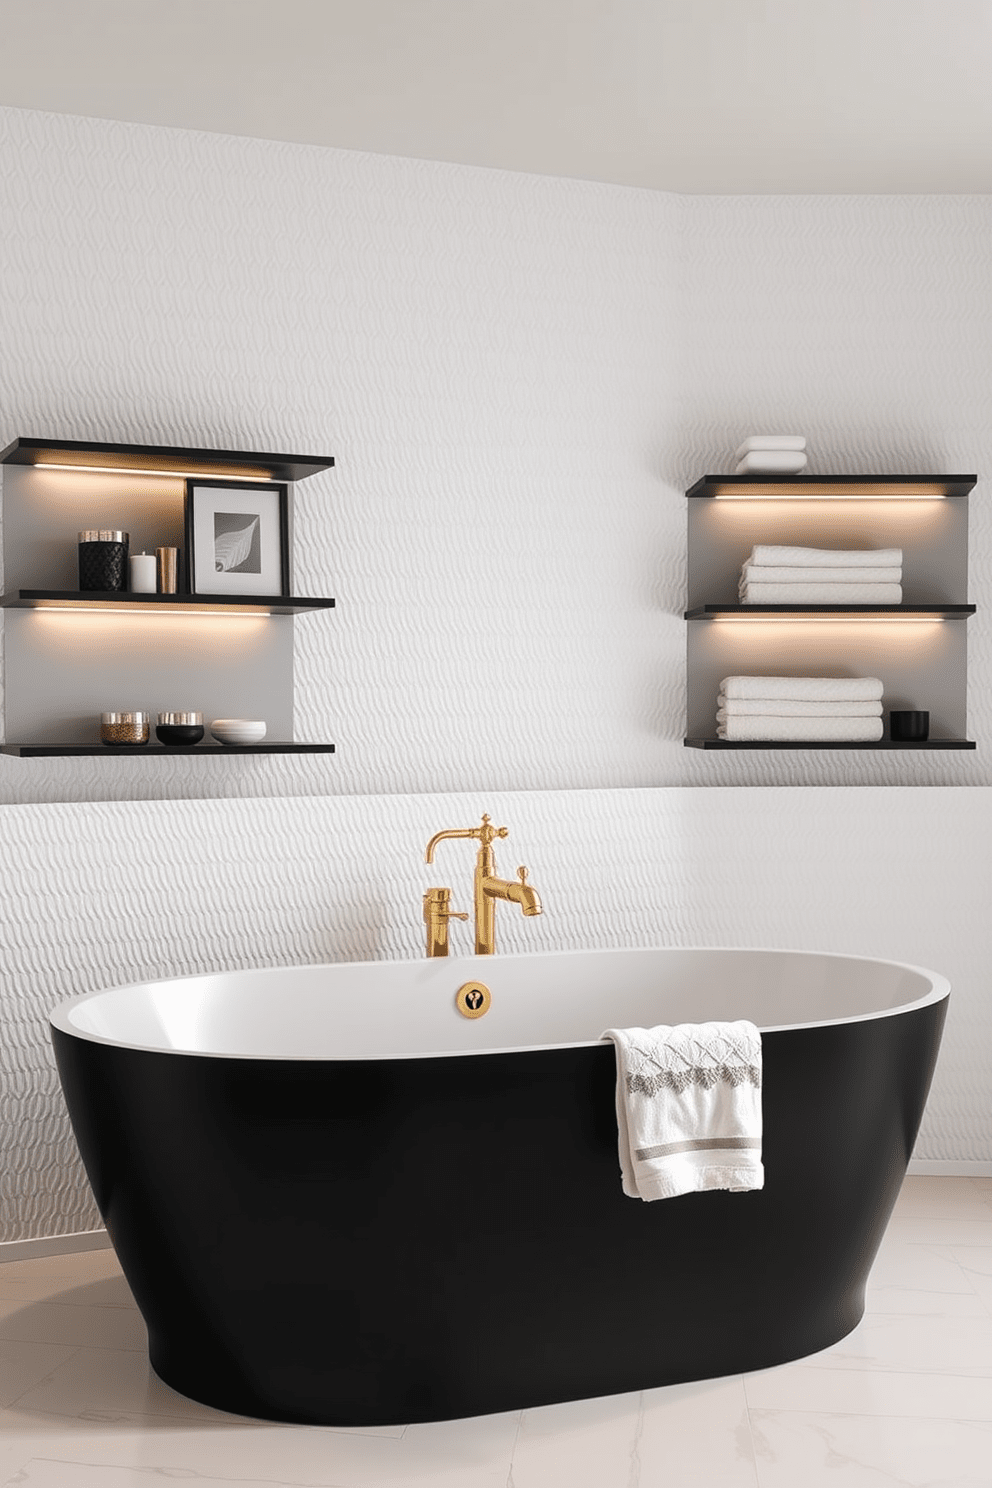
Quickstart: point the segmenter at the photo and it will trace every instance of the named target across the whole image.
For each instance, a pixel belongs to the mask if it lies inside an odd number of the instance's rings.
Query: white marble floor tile
[[[992,1216],[988,1219],[943,1217],[936,1215],[927,1217],[901,1216],[896,1212],[890,1222],[888,1232],[892,1239],[910,1243],[937,1245],[992,1245]]]
[[[54,1301],[14,1302],[0,1300],[0,1339],[55,1343],[143,1351],[147,1348],[147,1333],[139,1311],[115,1305],[108,1307],[100,1306],[68,1305]]]
[[[68,1488],[154,1488],[154,1479],[164,1476],[155,1468],[116,1467],[105,1464],[85,1464],[36,1458],[25,1464],[17,1473],[15,1478],[7,1480],[11,1488]],[[182,1473],[182,1482],[185,1488],[232,1488],[232,1479]],[[296,1488],[287,1480],[238,1478],[236,1488]]]
[[[742,1383],[749,1409],[889,1416],[933,1417],[938,1419],[992,1422],[992,1389],[988,1377],[931,1373],[819,1368],[797,1363],[746,1375]]]
[[[979,1188],[973,1179],[966,1178],[913,1175],[905,1179],[892,1217],[907,1218],[928,1218],[988,1220],[992,1217],[992,1194]]]
[[[988,1312],[992,1313],[992,1247],[979,1247],[947,1247],[941,1249],[941,1257],[946,1259],[957,1265],[966,1281],[980,1299]]]
[[[80,1348],[62,1365],[51,1370],[42,1381],[22,1394],[17,1402],[21,1408],[46,1414],[94,1419],[112,1419],[129,1415],[187,1419],[199,1422],[229,1421],[233,1418],[174,1391],[155,1375],[145,1351]]]
[[[65,1276],[32,1277],[12,1278],[4,1273],[13,1270],[12,1266],[0,1266],[0,1303],[22,1303],[46,1301],[62,1305],[136,1308],[136,1304],[126,1281],[121,1273],[91,1280],[83,1280],[78,1284]]]
[[[868,1286],[871,1290],[878,1291],[885,1289],[906,1290],[917,1290],[943,1294],[957,1293],[966,1294],[973,1291],[949,1247],[937,1247],[899,1240],[890,1233],[884,1239],[871,1270]]]
[[[800,1367],[942,1373],[992,1377],[992,1332],[988,1318],[914,1315],[867,1314],[853,1332],[833,1346],[800,1362]]]
[[[512,1456],[512,1488],[597,1488],[601,1485],[626,1485],[637,1482],[636,1469],[640,1432],[643,1425],[640,1394],[634,1393],[563,1403],[524,1411]]]
[[[291,1484],[299,1488],[431,1488],[506,1488],[520,1413],[411,1427],[400,1433],[296,1426],[246,1420],[214,1413],[213,1424],[133,1415],[104,1420],[46,1416],[18,1409],[0,1413],[0,1484],[20,1481],[15,1474],[35,1459],[143,1471],[155,1483],[164,1480],[233,1484]]]
[[[630,1481],[642,1488],[671,1484],[681,1488],[757,1488],[758,1480],[743,1380],[739,1376],[645,1391],[642,1397],[642,1425],[637,1449],[640,1477]]]
[[[0,1340],[0,1407],[10,1405],[29,1389],[36,1385],[50,1374],[54,1369],[68,1361],[76,1351],[74,1347],[46,1343]]]
[[[869,1285],[866,1292],[866,1314],[940,1315],[950,1317],[987,1317],[987,1311],[975,1287],[969,1286],[967,1291],[944,1292],[918,1288]]]
[[[992,1423],[751,1410],[760,1488],[871,1488],[989,1488],[992,1459]]]
[[[0,1262],[0,1280],[18,1278],[56,1281],[67,1278],[72,1284],[81,1284],[108,1276],[121,1274],[120,1265],[115,1252],[110,1246],[101,1249],[41,1257],[35,1257],[17,1261]]]

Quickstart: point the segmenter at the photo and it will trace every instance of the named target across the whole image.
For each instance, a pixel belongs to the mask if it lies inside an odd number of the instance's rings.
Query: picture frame
[[[288,497],[286,484],[189,478],[185,488],[185,526],[188,590],[191,594],[272,597],[289,595]]]

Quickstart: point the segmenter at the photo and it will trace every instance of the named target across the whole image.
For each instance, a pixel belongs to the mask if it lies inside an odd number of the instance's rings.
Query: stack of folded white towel
[[[833,550],[788,546],[756,545],[742,567],[738,596],[743,604],[902,604],[902,550],[898,548],[863,550]]]
[[[789,475],[801,473],[807,465],[806,444],[805,437],[793,435],[752,435],[745,439],[736,452],[735,474],[770,474]]]
[[[762,741],[878,742],[883,736],[882,706],[883,682],[875,677],[829,678],[758,676],[724,677],[718,698],[717,733],[721,739],[741,741]]]

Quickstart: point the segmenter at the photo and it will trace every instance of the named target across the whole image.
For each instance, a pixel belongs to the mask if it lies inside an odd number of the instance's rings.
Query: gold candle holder
[[[178,584],[178,564],[179,550],[174,547],[158,547],[156,551],[157,569],[157,585],[159,593],[173,594],[177,592]]]

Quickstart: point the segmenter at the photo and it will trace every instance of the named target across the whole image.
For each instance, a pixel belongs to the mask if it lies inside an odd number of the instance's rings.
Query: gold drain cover
[[[475,981],[464,983],[459,989],[456,995],[456,1006],[458,1010],[464,1017],[472,1019],[482,1017],[490,1008],[492,999],[491,992],[485,984]]]

